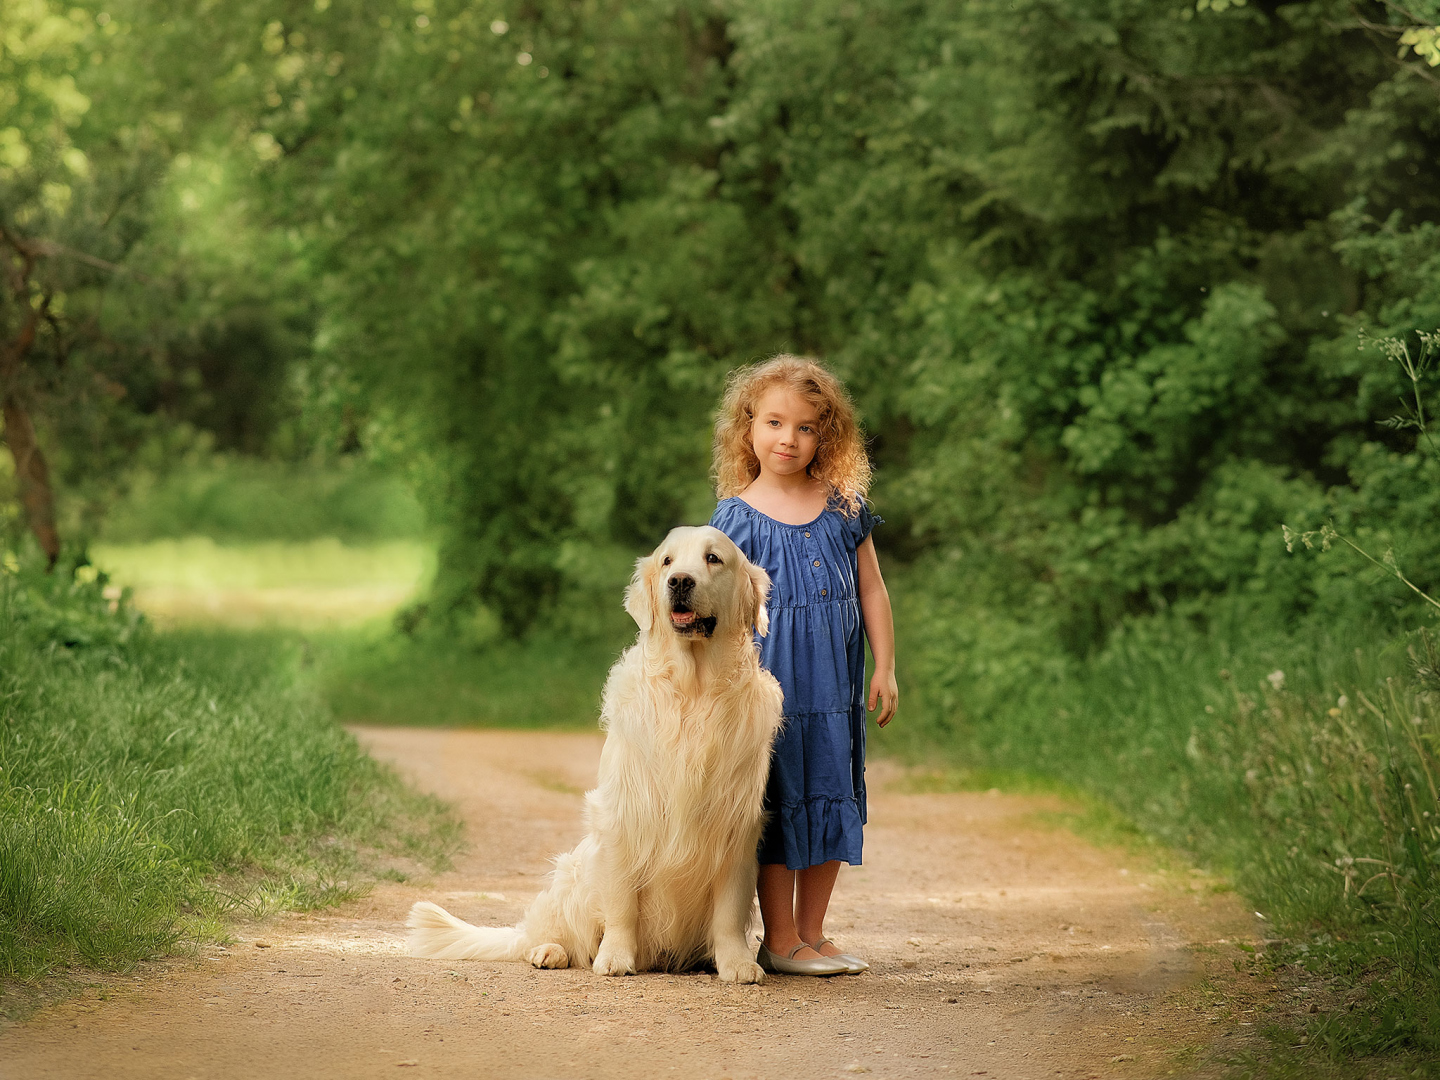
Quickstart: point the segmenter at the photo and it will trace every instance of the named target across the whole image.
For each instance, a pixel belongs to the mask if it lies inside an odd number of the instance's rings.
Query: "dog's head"
[[[682,638],[703,639],[738,631],[748,635],[752,627],[763,636],[769,630],[765,603],[771,583],[765,571],[751,563],[725,534],[711,526],[674,528],[652,554],[639,560],[625,599],[625,607],[643,631],[672,633]]]

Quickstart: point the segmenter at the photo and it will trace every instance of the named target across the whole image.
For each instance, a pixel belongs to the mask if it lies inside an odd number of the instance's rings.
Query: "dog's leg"
[[[629,878],[619,867],[613,843],[604,846],[600,857],[601,877],[599,884],[599,897],[604,917],[604,932],[592,966],[596,974],[610,976],[635,974],[637,969],[639,914],[639,895]]]
[[[746,851],[735,855],[729,869],[715,889],[710,932],[718,975],[722,982],[763,983],[764,975],[747,943],[746,937],[750,922],[758,869],[755,858],[749,853],[755,849],[753,843]]]

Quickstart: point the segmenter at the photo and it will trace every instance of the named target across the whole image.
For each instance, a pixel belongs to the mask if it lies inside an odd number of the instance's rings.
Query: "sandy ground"
[[[207,949],[201,959],[113,981],[107,992],[52,1006],[0,1035],[0,1078],[218,1078],[418,1076],[506,1078],[806,1078],[955,1076],[1001,1078],[1185,1075],[1253,1044],[1259,988],[1231,963],[1262,931],[1254,915],[1203,875],[1153,864],[1125,851],[1098,849],[1046,820],[1064,807],[1053,798],[986,794],[913,794],[898,767],[873,762],[865,866],[842,871],[827,928],[840,945],[871,960],[868,974],[828,979],[772,977],[762,986],[724,986],[708,973],[601,979],[581,970],[535,971],[525,965],[414,960],[403,955],[403,918],[411,902],[430,897],[476,923],[511,924],[541,885],[549,856],[579,839],[581,793],[594,779],[600,744],[598,735],[365,728],[357,733],[373,753],[459,808],[472,843],[451,872],[405,884],[383,883],[367,898],[333,911],[240,926],[230,947]]]

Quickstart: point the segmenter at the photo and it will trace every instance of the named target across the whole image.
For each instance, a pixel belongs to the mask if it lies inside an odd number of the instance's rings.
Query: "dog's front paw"
[[[619,950],[607,949],[603,943],[593,963],[593,970],[597,975],[608,976],[623,976],[636,974],[636,968],[634,956]]]
[[[765,974],[762,968],[752,960],[747,958],[734,961],[717,961],[717,971],[720,981],[743,984],[759,984],[765,982]]]
[[[535,967],[545,969],[558,969],[568,967],[569,963],[568,954],[564,947],[556,943],[545,943],[532,948],[527,956],[528,962]]]

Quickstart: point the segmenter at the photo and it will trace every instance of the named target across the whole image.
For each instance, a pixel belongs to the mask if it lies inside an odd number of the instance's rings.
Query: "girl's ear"
[[[750,601],[747,605],[747,624],[753,624],[757,633],[762,637],[768,635],[769,621],[766,603],[772,582],[764,569],[747,561],[745,566],[749,582]]]
[[[652,627],[655,616],[655,601],[653,585],[655,557],[651,555],[637,560],[631,581],[625,593],[624,608],[636,622],[642,632],[648,632]]]

